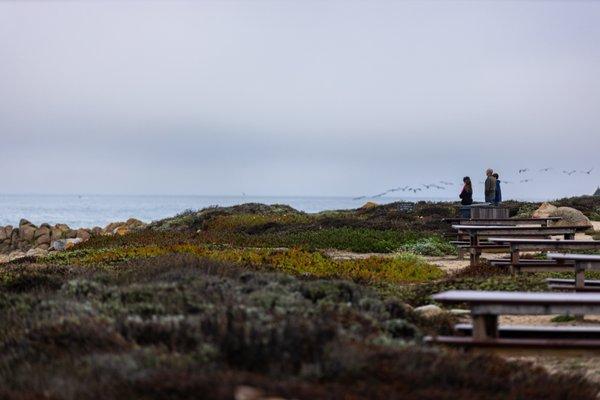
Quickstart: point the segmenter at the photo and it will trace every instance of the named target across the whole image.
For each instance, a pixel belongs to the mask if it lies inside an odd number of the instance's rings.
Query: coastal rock
[[[58,240],[52,242],[52,244],[51,248],[52,248],[57,251],[63,251],[71,248],[77,244],[82,242],[83,240],[80,238],[70,238],[66,239],[62,239]]]
[[[438,306],[432,304],[419,307],[414,308],[414,312],[423,317],[428,318],[434,317],[444,313],[444,311]]]
[[[12,261],[26,257],[26,255],[24,252],[18,250],[11,252],[8,256],[9,263],[11,261]]]
[[[19,228],[23,227],[24,226],[34,226],[31,222],[25,219],[21,219],[19,223]]]
[[[51,230],[49,226],[46,225],[48,224],[43,224],[35,231],[34,238],[36,239],[42,236],[50,236]]]
[[[104,228],[103,232],[105,235],[109,235],[113,234],[114,230],[120,226],[121,226],[125,223],[123,222],[112,222],[114,223],[110,223]]]
[[[78,229],[76,232],[76,238],[79,238],[83,240],[81,241],[86,241],[90,239],[91,235],[90,234],[87,230],[83,229]]]
[[[367,202],[361,207],[359,208],[362,210],[366,210],[374,208],[378,206],[379,205],[373,202]]]
[[[51,230],[51,237],[52,241],[61,239],[63,236],[64,231],[60,229],[57,227],[53,227]]]
[[[568,207],[559,207],[550,213],[550,217],[559,217],[562,219],[551,224],[553,226],[558,226],[556,227],[565,226],[592,227],[590,220],[580,211],[576,209]]]
[[[549,203],[545,202],[534,212],[533,211],[532,218],[547,218],[551,216],[551,213],[557,210],[557,207]]]
[[[22,224],[20,224],[19,229],[19,239],[22,241],[30,241],[34,240],[36,229],[36,227],[32,225]]]
[[[130,229],[127,226],[123,225],[124,226],[120,226],[114,229],[113,234],[116,235],[123,236],[129,233],[130,233]]]
[[[134,218],[131,218],[124,222],[116,222],[108,224],[104,229],[103,232],[104,235],[124,235],[129,233],[132,231],[144,228],[147,225],[143,222]]]
[[[71,230],[69,226],[65,224],[56,224],[54,227],[59,230],[65,233]]]
[[[40,236],[36,239],[35,243],[37,246],[47,244],[45,245],[50,245],[51,241],[51,238],[49,234],[45,234],[45,235]]]
[[[48,255],[48,251],[41,248],[33,248],[31,249],[25,253],[25,256],[30,257],[43,257]]]

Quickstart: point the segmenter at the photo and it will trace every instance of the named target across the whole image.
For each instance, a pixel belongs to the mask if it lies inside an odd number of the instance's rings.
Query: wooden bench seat
[[[589,355],[590,350],[595,353],[600,352],[600,339],[547,339],[525,338],[498,338],[490,340],[479,340],[469,336],[428,336],[423,339],[426,343],[442,345],[452,347],[456,347],[467,350],[474,349],[499,350],[523,350],[538,351],[542,350],[567,351],[581,351],[580,355]]]
[[[553,222],[561,220],[561,217],[549,217],[545,218],[510,218],[488,219],[479,219],[457,218],[445,218],[441,220],[451,224],[472,225],[530,225],[528,224],[534,225],[547,226],[549,222]]]
[[[600,241],[596,240],[563,240],[541,239],[522,239],[510,237],[490,237],[487,241],[500,244],[507,244],[510,246],[511,260],[511,270],[514,272],[539,272],[543,271],[544,266],[540,265],[540,269],[536,269],[532,266],[525,269],[512,268],[518,265],[521,259],[520,254],[522,252],[574,250],[600,250]],[[557,262],[557,264],[563,263],[564,264],[573,265],[575,261],[566,257],[559,257],[554,259],[548,258]],[[555,269],[550,271],[556,271]]]
[[[600,326],[547,326],[525,325],[500,325],[498,328],[498,338],[534,338],[547,339],[551,338],[555,339],[559,338],[566,339],[600,339]],[[471,336],[473,327],[472,324],[455,324],[455,331],[460,334],[466,336]]]
[[[500,260],[491,260],[490,263],[493,266],[510,268],[514,272],[572,272],[575,264],[568,262],[562,263],[551,260],[527,259],[521,259],[515,263],[508,259],[504,259]]]
[[[486,238],[488,242],[492,242],[491,238],[496,239],[492,241],[499,244],[509,244],[508,239],[513,238],[517,238],[521,240],[531,240],[541,238],[546,241],[551,236],[563,236],[565,240],[573,240],[577,229],[576,227],[555,227],[533,226],[506,226],[462,225],[453,225],[452,227],[457,230],[458,239],[461,240],[464,236],[468,235],[469,239],[469,243],[471,266],[479,265],[479,260],[482,250],[478,248]],[[504,251],[510,251],[510,247],[506,247]]]
[[[471,336],[433,336],[426,338],[429,343],[440,344],[465,348],[481,348],[500,349],[504,348],[519,349],[540,349],[545,348],[565,350],[600,350],[600,327],[582,327],[548,326],[540,327],[518,326],[509,327],[498,325],[498,316],[506,315],[600,315],[600,293],[591,293],[521,292],[453,290],[432,295],[432,300],[444,304],[465,304],[471,309],[472,325],[457,326],[459,333],[471,332]]]
[[[567,279],[553,278],[549,278],[545,280],[548,284],[561,285],[570,285],[574,286],[575,284],[575,279]],[[600,280],[584,280],[585,286],[596,287],[600,287]]]

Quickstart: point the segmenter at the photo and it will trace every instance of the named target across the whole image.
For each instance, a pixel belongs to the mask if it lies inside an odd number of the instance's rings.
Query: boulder
[[[122,236],[127,234],[130,233],[130,229],[127,226],[123,225],[114,229],[113,234],[116,235]]]
[[[31,222],[25,219],[21,219],[19,223],[19,228],[21,228],[23,226],[34,226]]]
[[[362,210],[366,210],[374,208],[378,206],[379,205],[373,202],[368,202],[359,208]]]
[[[35,226],[31,225],[25,225],[27,224],[21,225],[20,223],[19,232],[19,239],[22,241],[33,241],[35,236],[36,228]]]
[[[551,225],[559,227],[564,226],[592,227],[590,220],[580,211],[576,209],[568,207],[559,207],[550,213],[550,217],[561,217],[561,220],[552,223]]]
[[[131,218],[127,220],[125,224],[131,230],[145,227],[146,225],[145,223],[139,220],[134,218]]]
[[[49,250],[50,246],[50,244],[41,244],[37,246],[38,249],[47,250]]]
[[[534,212],[533,211],[532,218],[546,218],[550,217],[552,212],[556,211],[557,207],[549,203],[545,202]]]
[[[82,238],[71,238],[67,239],[63,239],[57,240],[52,242],[51,248],[52,248],[57,251],[63,251],[71,248],[77,244],[82,242]]]
[[[91,229],[91,234],[95,236],[98,236],[102,234],[103,233],[103,229],[100,227],[96,226]]]
[[[58,228],[59,227],[55,227],[51,229],[51,235],[50,235],[52,240],[58,240],[64,237],[63,236],[64,231]]]
[[[15,228],[11,233],[11,244],[13,248],[16,248],[18,244],[19,238],[19,228]]]
[[[49,226],[46,226],[42,225],[35,231],[34,238],[36,238],[36,239],[42,236],[50,236],[51,230]]]
[[[65,224],[57,224],[56,223],[55,228],[63,232],[67,232],[71,230],[69,226]]]
[[[45,235],[40,236],[36,239],[35,243],[37,246],[45,244],[49,246],[51,242],[51,238],[49,234],[47,234]]]
[[[423,317],[427,318],[434,317],[439,315],[444,314],[444,311],[438,306],[431,304],[419,307],[414,308],[414,312]]]
[[[9,256],[4,254],[0,254],[0,264],[3,264],[9,262]]]
[[[24,252],[17,250],[15,250],[8,255],[8,259],[9,261],[13,261],[18,259],[26,257],[26,255]]]
[[[117,228],[125,224],[124,222],[115,222],[108,224],[103,230],[105,235],[112,235]]]
[[[77,237],[77,230],[70,230],[66,232],[65,236],[68,238],[69,238],[73,239]]]
[[[25,253],[25,256],[30,257],[43,257],[48,255],[48,251],[40,248],[32,248]]]
[[[85,241],[89,240],[91,235],[90,234],[87,230],[83,229],[78,229],[76,232],[76,238],[79,238],[83,240],[81,241]]]
[[[5,227],[0,227],[0,243],[8,238],[10,238],[10,234],[7,234],[7,233],[4,228]]]

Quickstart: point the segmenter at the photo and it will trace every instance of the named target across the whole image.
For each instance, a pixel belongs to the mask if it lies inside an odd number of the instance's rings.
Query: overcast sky
[[[0,193],[75,193],[150,194],[356,195],[377,193],[390,187],[448,180],[459,183],[463,175],[471,175],[477,187],[486,166],[496,168],[507,181],[505,197],[551,197],[592,192],[600,182],[600,2],[520,1],[465,2],[437,1],[252,1],[54,1],[0,2]],[[561,171],[594,168],[590,175],[577,172],[569,177]],[[533,173],[518,175],[519,168],[531,168]],[[547,173],[537,172],[544,167],[555,167]],[[431,196],[447,194],[431,190]]]

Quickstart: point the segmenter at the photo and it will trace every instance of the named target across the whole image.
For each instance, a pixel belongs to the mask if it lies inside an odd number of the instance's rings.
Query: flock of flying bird
[[[353,200],[373,199],[380,198],[386,195],[400,191],[405,192],[412,192],[415,194],[422,191],[431,189],[444,190],[448,187],[455,185],[451,182],[445,181],[440,181],[437,183],[422,184],[417,186],[403,186],[390,189],[372,196],[362,196],[354,198]],[[525,177],[525,175],[533,171],[529,168],[523,168],[516,171],[523,177],[517,183],[527,183],[533,181],[533,178]],[[571,170],[562,170],[562,174],[569,176],[569,177],[579,172],[580,174],[591,175],[595,168],[591,168],[583,171]],[[538,170],[537,172],[543,173],[547,173],[555,169],[551,167],[547,167]],[[514,182],[501,179],[502,184],[513,184]],[[479,184],[484,184],[484,182],[480,180]]]

